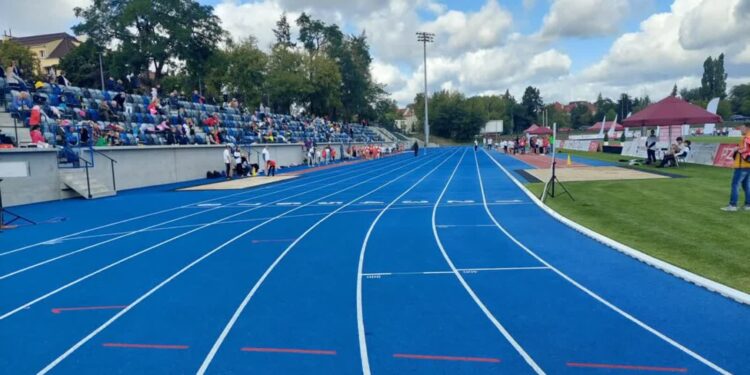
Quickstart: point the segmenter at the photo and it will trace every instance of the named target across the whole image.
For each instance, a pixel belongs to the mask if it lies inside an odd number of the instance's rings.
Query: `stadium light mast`
[[[429,128],[428,105],[428,93],[427,72],[426,49],[427,43],[433,43],[435,34],[426,32],[416,32],[418,41],[423,43],[424,82],[424,101],[425,109],[424,107],[425,114],[424,121],[425,143],[425,153],[426,155],[426,150],[429,144]]]

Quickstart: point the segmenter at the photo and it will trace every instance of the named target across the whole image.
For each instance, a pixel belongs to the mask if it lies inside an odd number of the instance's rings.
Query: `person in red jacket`
[[[267,161],[267,176],[275,176],[276,166],[276,162],[272,159]]]
[[[38,105],[34,105],[31,110],[30,116],[29,119],[29,124],[30,128],[32,131],[39,128],[39,127],[41,123],[41,110],[39,106]]]

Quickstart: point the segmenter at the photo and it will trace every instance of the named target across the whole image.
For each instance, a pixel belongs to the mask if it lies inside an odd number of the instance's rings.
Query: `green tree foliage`
[[[750,84],[742,84],[736,86],[732,88],[730,98],[731,109],[733,113],[738,114],[745,116],[750,116]]]
[[[386,98],[382,98],[375,103],[374,110],[375,114],[374,121],[377,124],[386,128],[390,130],[395,130],[395,121],[397,117],[398,106],[395,100],[390,99]]]
[[[94,0],[88,8],[76,7],[73,12],[83,21],[72,28],[77,35],[87,34],[97,45],[115,45],[115,53],[119,54],[132,72],[138,73],[152,66],[158,80],[169,63],[176,59],[183,61],[191,72],[202,74],[207,67],[204,63],[224,38],[225,33],[221,27],[218,17],[214,14],[212,7],[202,5],[192,0]]]
[[[705,100],[710,100],[715,97],[718,97],[722,99],[726,97],[726,83],[727,75],[724,66],[724,54],[721,54],[717,59],[713,59],[710,55],[704,62],[704,70],[701,82],[701,88],[699,89],[700,97]]]
[[[305,67],[305,57],[301,53],[277,46],[272,51],[269,57],[267,76],[266,81],[267,92],[272,110],[277,113],[288,113],[292,104],[297,103],[302,103],[308,96],[311,90],[310,85]]]
[[[305,101],[311,114],[318,115],[326,115],[334,119],[342,108],[341,92],[342,80],[339,68],[334,60],[325,55],[321,55],[312,56],[307,61],[306,71],[309,77],[309,91]]]
[[[276,23],[276,29],[273,30],[276,40],[274,46],[279,46],[287,48],[293,48],[296,44],[292,41],[291,30],[290,24],[289,24],[286,13],[283,13],[279,20]]]
[[[17,67],[21,70],[23,78],[28,80],[29,79],[36,78],[38,73],[40,73],[40,65],[38,58],[27,48],[11,40],[4,41],[0,40],[0,65],[2,65],[3,70],[7,69],[14,60],[17,64]]]
[[[673,87],[672,91],[671,92],[670,96],[675,97],[676,97],[678,93],[678,88],[676,83]]]
[[[91,38],[71,51],[64,57],[60,60],[59,67],[64,72],[67,79],[74,85],[85,87],[99,87],[101,83],[99,60],[99,53],[104,50],[96,45]],[[112,74],[109,70],[111,57],[108,55],[102,59],[105,80]]]
[[[543,107],[543,100],[538,89],[532,86],[530,86],[525,89],[520,106],[522,111],[514,118],[514,132],[519,133],[528,128],[535,122],[538,122],[539,116]]]
[[[220,91],[222,85],[226,85],[230,95],[237,98],[249,107],[254,108],[260,104],[266,78],[266,67],[268,63],[268,56],[258,48],[255,38],[249,38],[238,43],[229,43],[226,49],[219,52],[218,61],[212,65],[214,69],[211,75],[214,89]]]
[[[578,104],[571,112],[570,116],[571,126],[573,129],[577,129],[590,126],[594,123],[593,119],[593,115],[590,110],[588,106],[582,104]]]

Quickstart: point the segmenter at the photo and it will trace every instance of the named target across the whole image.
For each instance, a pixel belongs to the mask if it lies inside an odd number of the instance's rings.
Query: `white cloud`
[[[750,8],[748,0],[712,0],[702,2],[686,13],[679,27],[679,39],[682,47],[693,50],[707,48],[717,45],[727,45],[747,40],[747,35],[750,31],[750,16],[747,12]]]
[[[284,10],[279,4],[273,1],[266,1],[242,3],[235,0],[227,0],[215,6],[215,13],[221,20],[223,28],[227,30],[235,40],[247,38],[249,36],[254,36],[258,41],[259,47],[266,49],[276,40],[273,31]],[[289,23],[294,27],[294,21],[299,14],[289,13],[287,15]]]
[[[628,0],[554,0],[543,22],[542,35],[548,37],[591,37],[609,35],[617,32],[622,21],[628,14],[630,8]]]
[[[91,0],[38,0],[34,1],[3,1],[2,10],[0,13],[0,27],[5,31],[12,31],[12,35],[17,37],[43,34],[65,32],[72,34],[70,27],[77,23],[75,20],[73,9],[75,7],[85,7],[91,4]]]

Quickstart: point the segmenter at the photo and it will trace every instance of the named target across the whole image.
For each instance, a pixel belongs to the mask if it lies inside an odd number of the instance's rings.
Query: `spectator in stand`
[[[220,120],[219,115],[218,113],[214,113],[211,117],[209,117],[204,120],[203,121],[204,125],[212,127],[216,127],[220,126]]]
[[[36,145],[36,147],[41,148],[47,148],[50,146],[46,142],[41,132],[38,127],[30,131],[30,135],[32,143]]]
[[[67,87],[70,83],[65,76],[63,71],[59,71],[57,76],[56,78],[56,82],[58,85]]]
[[[195,103],[202,104],[205,102],[205,98],[199,94],[198,90],[194,90],[192,96],[192,102]]]
[[[160,92],[160,85],[156,84],[158,85],[152,87],[150,91],[151,95],[152,101],[154,100],[158,101],[159,100]]]
[[[18,67],[15,61],[12,61],[5,71],[5,75],[6,81],[9,86],[15,86],[20,90],[24,91],[28,89],[28,87],[25,82],[22,78],[22,72]]]
[[[123,92],[118,92],[113,99],[113,100],[115,104],[115,108],[119,111],[124,111],[125,109],[124,105],[126,100],[125,96]]]
[[[245,175],[245,172],[243,168],[242,161],[242,155],[240,151],[239,147],[235,147],[233,152],[233,156],[235,164],[235,176],[241,177]]]
[[[118,120],[117,119],[115,113],[113,112],[109,106],[106,101],[103,100],[99,102],[98,111],[99,117],[103,119],[107,122],[114,121]]]
[[[79,132],[80,140],[81,144],[86,145],[88,145],[90,141],[90,136],[89,131],[87,126],[82,126]]]
[[[171,92],[168,98],[168,102],[170,106],[177,107],[179,104],[179,100],[178,95],[176,90],[175,90]]]
[[[110,76],[106,82],[105,85],[106,90],[109,91],[116,91],[116,87],[117,83],[114,78],[115,77]]]
[[[732,212],[738,211],[739,195],[740,186],[745,191],[745,203],[742,209],[745,211],[750,211],[750,126],[746,123],[741,129],[743,136],[736,151],[733,156],[734,161],[733,165],[734,171],[731,186],[730,201],[727,207],[722,208],[723,211]]]
[[[125,89],[123,81],[120,79],[118,79],[116,84],[115,86],[115,90],[112,91],[120,92],[125,91]]]
[[[147,108],[149,112],[152,116],[158,115],[160,112],[160,104],[158,98],[152,98]]]
[[[32,131],[39,128],[41,124],[41,116],[42,114],[41,109],[38,105],[34,105],[31,110],[29,120],[29,126]]]
[[[328,163],[328,147],[325,148],[324,147],[321,153],[322,158],[323,160],[323,162],[326,166]]]
[[[30,110],[33,106],[33,103],[27,91],[21,91],[18,96],[14,97],[11,106],[12,109],[18,112],[21,118],[25,118]]]

